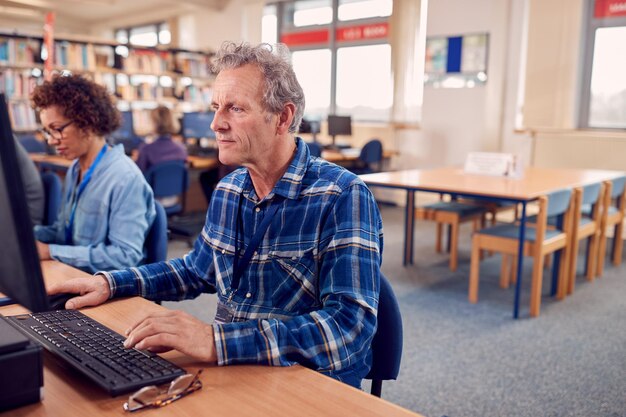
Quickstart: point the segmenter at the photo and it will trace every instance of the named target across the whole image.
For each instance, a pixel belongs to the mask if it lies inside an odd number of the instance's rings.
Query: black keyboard
[[[125,338],[82,313],[74,310],[61,310],[8,317],[8,320],[32,339],[41,344],[44,348],[71,365],[113,396],[134,391],[147,385],[156,385],[168,382],[186,373],[183,369],[152,353],[123,347]]]

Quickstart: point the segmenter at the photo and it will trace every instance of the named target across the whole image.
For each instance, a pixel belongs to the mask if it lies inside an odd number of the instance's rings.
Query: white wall
[[[261,41],[261,23],[264,0],[231,0],[224,9],[217,11],[202,11],[181,16],[179,21],[180,39],[181,47],[189,49],[210,49],[217,50],[224,41],[233,41],[237,42],[246,41],[257,43]]]

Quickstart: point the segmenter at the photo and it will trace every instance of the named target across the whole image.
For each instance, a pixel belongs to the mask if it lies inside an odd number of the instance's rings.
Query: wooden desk
[[[370,186],[378,186],[388,188],[406,190],[404,251],[403,264],[413,264],[414,221],[415,191],[421,191],[450,194],[454,196],[464,196],[504,202],[520,203],[522,207],[519,243],[520,249],[518,257],[516,290],[513,316],[517,318],[519,314],[519,298],[523,258],[521,249],[524,241],[527,203],[535,200],[539,197],[560,189],[579,187],[594,183],[613,179],[623,175],[623,172],[615,171],[568,169],[554,169],[530,167],[526,169],[522,178],[512,178],[470,174],[465,173],[462,168],[450,167],[428,170],[409,170],[361,175],[361,179]]]
[[[205,367],[202,375],[203,389],[161,409],[146,410],[139,412],[152,416],[258,416],[262,417],[299,416],[307,417],[356,415],[365,416],[419,416],[414,413],[301,366],[286,367],[246,366],[208,367],[177,352],[169,352],[163,356],[192,372]],[[81,376],[67,369],[52,356],[46,353],[44,363],[44,396],[42,402],[10,411],[10,416],[130,416],[121,409],[127,396],[111,397]],[[101,306],[81,310],[88,316],[121,333],[133,322],[149,312],[164,308],[140,298],[135,297],[111,301]],[[43,261],[42,268],[47,283],[87,274],[54,261]],[[18,306],[0,307],[0,312],[5,315],[24,313],[24,309]]]
[[[356,148],[350,148],[343,151],[339,150],[324,150],[322,153],[322,158],[326,159],[327,161],[332,162],[337,164],[348,163],[358,160],[360,149]],[[394,151],[385,150],[383,153],[383,159],[388,159],[397,154],[398,152]]]

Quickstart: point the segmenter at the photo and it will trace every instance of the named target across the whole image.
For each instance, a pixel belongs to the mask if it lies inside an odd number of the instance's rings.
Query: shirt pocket
[[[272,282],[269,287],[272,291],[272,306],[288,312],[294,311],[299,312],[319,306],[319,292],[317,274],[317,259],[315,247],[304,247],[296,245],[286,250],[270,250],[269,255],[272,271],[271,277]]]
[[[98,243],[106,238],[104,231],[108,224],[107,207],[104,201],[98,199],[90,198],[79,201],[76,210],[73,228],[73,235],[75,238],[75,244],[84,245]]]

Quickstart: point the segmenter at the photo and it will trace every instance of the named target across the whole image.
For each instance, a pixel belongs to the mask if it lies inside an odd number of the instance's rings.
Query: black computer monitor
[[[215,133],[210,127],[214,117],[215,112],[189,112],[187,113],[183,113],[182,122],[182,131],[184,139],[200,139],[205,138],[214,139],[216,138]]]
[[[130,140],[134,138],[134,131],[133,118],[132,111],[120,111],[122,121],[121,126],[110,135],[115,140]]]
[[[343,135],[352,136],[352,129],[351,116],[345,116],[329,115],[327,120],[328,124],[328,135],[332,136],[332,140],[333,146],[336,146],[335,140],[335,136],[339,135]]]
[[[312,134],[312,139],[315,143],[317,140],[317,135],[320,131],[320,121],[308,118],[302,118],[300,126],[298,130],[299,133]]]
[[[0,94],[0,236],[2,236],[2,249],[0,253],[0,291],[11,300],[20,304],[33,312],[49,311],[49,305],[36,248],[34,235],[17,158],[7,106],[4,94]]]

